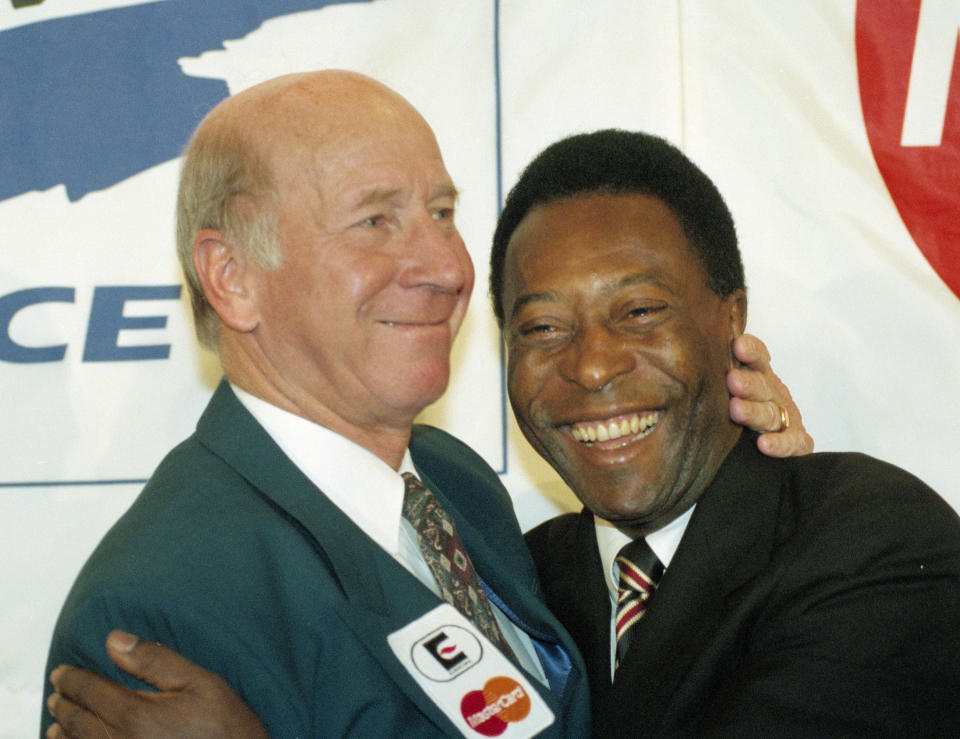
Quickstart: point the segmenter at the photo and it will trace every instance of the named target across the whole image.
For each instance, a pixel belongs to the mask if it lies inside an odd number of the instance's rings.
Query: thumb
[[[132,634],[115,629],[107,637],[106,645],[109,656],[116,665],[126,672],[161,691],[173,691],[185,689],[200,675],[207,672],[169,648],[159,643],[145,641]]]

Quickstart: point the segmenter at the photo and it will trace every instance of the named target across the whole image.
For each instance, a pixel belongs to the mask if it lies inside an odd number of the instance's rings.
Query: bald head
[[[319,141],[329,142],[339,136],[358,136],[384,123],[427,125],[419,113],[401,96],[380,82],[358,73],[340,70],[326,70],[315,72],[285,75],[254,86],[223,101],[207,117],[196,133],[200,136],[207,126],[229,128],[237,137],[246,137],[251,145],[270,155],[282,155],[299,148],[314,148]]]
[[[177,208],[177,253],[187,282],[198,339],[207,347],[216,348],[220,327],[219,318],[207,300],[193,262],[194,238],[203,229],[214,229],[247,252],[264,268],[276,268],[282,259],[276,237],[276,205],[278,194],[278,172],[299,169],[316,171],[323,168],[323,157],[348,139],[430,128],[416,110],[400,95],[372,78],[342,69],[285,75],[259,84],[221,101],[203,120],[188,144],[181,174]]]

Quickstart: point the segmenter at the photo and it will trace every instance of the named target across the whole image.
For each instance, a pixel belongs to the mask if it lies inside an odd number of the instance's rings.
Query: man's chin
[[[416,414],[436,402],[444,395],[449,383],[449,363],[442,367],[410,374],[398,380],[394,389],[397,393],[394,404],[395,407],[404,408]]]
[[[663,499],[660,488],[655,484],[631,488],[631,483],[635,484],[638,478],[635,474],[619,475],[603,474],[581,475],[574,478],[565,478],[573,491],[586,508],[599,517],[620,529],[645,529],[657,522],[669,513],[670,501]]]

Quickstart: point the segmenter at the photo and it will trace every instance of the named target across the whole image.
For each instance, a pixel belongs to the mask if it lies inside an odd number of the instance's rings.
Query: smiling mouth
[[[643,413],[620,416],[602,421],[579,422],[570,425],[570,431],[575,440],[585,444],[614,440],[627,436],[641,438],[652,432],[659,422],[661,415],[660,411],[649,411]]]
[[[422,320],[418,321],[414,320],[406,321],[381,321],[381,323],[389,327],[432,327],[446,324],[447,319],[442,319],[440,320]]]

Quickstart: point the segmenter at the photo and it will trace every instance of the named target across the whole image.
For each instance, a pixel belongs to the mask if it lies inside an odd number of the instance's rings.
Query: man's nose
[[[617,376],[633,371],[637,363],[633,353],[629,351],[623,339],[603,325],[581,326],[566,349],[565,355],[561,360],[560,370],[565,379],[576,383],[585,389],[592,392],[601,390]]]
[[[463,241],[453,223],[438,222],[428,215],[420,220],[410,229],[408,246],[410,259],[405,281],[410,286],[425,285],[444,291],[458,291],[473,283],[473,266]]]

